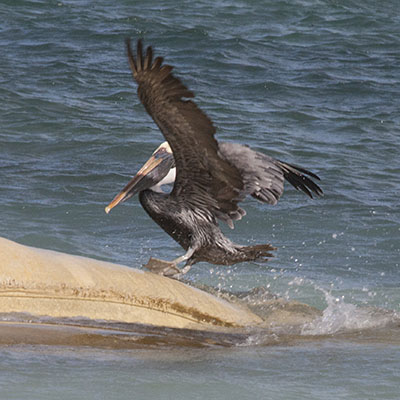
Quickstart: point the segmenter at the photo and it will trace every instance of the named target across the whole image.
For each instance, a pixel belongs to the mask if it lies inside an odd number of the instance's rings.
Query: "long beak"
[[[158,157],[154,153],[150,158],[124,188],[121,192],[117,194],[110,204],[105,208],[105,212],[108,214],[114,207],[128,199],[137,193],[141,191],[149,188],[156,183],[153,179],[145,179],[153,170],[163,162],[163,158]]]

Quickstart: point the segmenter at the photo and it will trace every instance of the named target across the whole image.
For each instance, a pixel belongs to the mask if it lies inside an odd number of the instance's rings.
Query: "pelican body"
[[[155,272],[170,276],[175,276],[187,272],[194,263],[205,261],[213,264],[228,265],[246,261],[265,260],[273,256],[271,251],[276,249],[269,244],[246,246],[235,244],[222,233],[218,221],[223,221],[233,228],[233,222],[241,219],[247,213],[237,204],[249,194],[263,203],[276,204],[283,192],[284,180],[309,195],[322,195],[322,190],[310,177],[320,179],[316,175],[304,169],[282,162],[262,153],[257,152],[242,144],[219,142],[214,138],[215,128],[211,121],[190,98],[195,96],[171,73],[172,67],[164,64],[161,57],[153,58],[152,48],[148,47],[144,56],[141,41],[137,42],[137,52],[134,58],[129,39],[127,42],[127,52],[132,74],[138,85],[138,95],[146,110],[158,126],[166,139],[134,177],[106,208],[107,213],[117,205],[138,193],[141,205],[155,222],[187,251],[184,255],[171,262],[151,259],[146,266]],[[174,183],[171,193],[163,192],[162,185]],[[183,269],[177,268],[181,262],[186,262]]]

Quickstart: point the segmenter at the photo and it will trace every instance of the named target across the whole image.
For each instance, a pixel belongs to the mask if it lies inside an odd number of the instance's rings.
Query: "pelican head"
[[[153,153],[149,159],[137,173],[120,192],[115,197],[105,209],[105,211],[108,215],[112,208],[125,201],[137,193],[144,190],[148,189],[159,192],[162,192],[161,186],[175,182],[175,163],[172,151],[168,142],[163,142]]]

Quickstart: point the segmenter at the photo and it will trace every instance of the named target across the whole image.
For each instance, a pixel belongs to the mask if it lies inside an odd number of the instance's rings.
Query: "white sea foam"
[[[371,307],[360,307],[356,305],[347,303],[341,298],[337,298],[327,291],[319,288],[324,293],[326,301],[328,305],[324,310],[322,315],[311,322],[305,324],[300,332],[304,335],[321,335],[334,334],[339,332],[379,328],[385,327],[399,319],[399,316],[394,312]]]

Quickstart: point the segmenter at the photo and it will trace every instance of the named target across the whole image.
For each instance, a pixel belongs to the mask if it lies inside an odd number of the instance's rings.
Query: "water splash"
[[[386,326],[390,325],[399,321],[399,317],[396,312],[372,307],[360,307],[353,304],[348,304],[341,298],[334,297],[331,293],[321,288],[318,289],[324,294],[327,305],[321,316],[310,322],[304,324],[300,334],[305,335],[329,335],[346,331],[351,331],[382,328]]]

